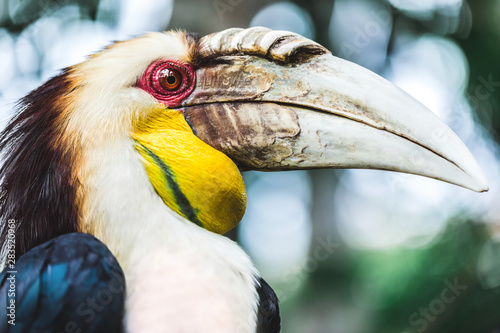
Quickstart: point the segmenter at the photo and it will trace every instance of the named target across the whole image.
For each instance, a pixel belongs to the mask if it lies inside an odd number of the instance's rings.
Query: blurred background
[[[376,171],[336,170],[278,173],[245,173],[249,204],[244,220],[231,235],[245,248],[280,298],[283,333],[336,332],[343,333],[500,332],[500,158],[498,144],[500,137],[500,0],[319,0],[299,1],[241,0],[82,0],[0,0],[0,127],[7,122],[18,99],[66,66],[77,63],[114,40],[126,39],[146,32],[178,28],[205,34],[232,27],[266,26],[270,28],[293,31],[315,40],[332,50],[335,55],[357,63],[389,79],[425,104],[450,126],[468,146],[484,169],[491,186],[488,193],[479,194],[440,182],[414,176]]]

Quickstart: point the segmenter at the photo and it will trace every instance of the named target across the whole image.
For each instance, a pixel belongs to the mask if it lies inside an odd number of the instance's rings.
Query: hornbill
[[[434,178],[480,192],[488,189],[484,174],[467,148],[443,122],[409,95],[374,73],[334,56],[322,46],[297,34],[258,27],[247,29],[230,29],[202,37],[180,31],[147,34],[131,40],[115,43],[78,64],[67,68],[21,100],[17,113],[0,136],[0,148],[3,155],[1,205],[3,255],[6,267],[1,279],[1,309],[11,306],[10,290],[15,287],[15,326],[6,322],[12,318],[11,309],[0,323],[1,332],[232,332],[278,332],[280,325],[276,295],[260,276],[244,250],[222,234],[237,226],[244,213],[247,200],[241,170],[280,170],[326,168],[372,168],[416,174]]]

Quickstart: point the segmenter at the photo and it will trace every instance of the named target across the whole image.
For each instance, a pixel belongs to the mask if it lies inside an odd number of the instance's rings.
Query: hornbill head
[[[60,233],[75,231],[89,232],[103,238],[122,227],[119,222],[108,225],[111,214],[107,209],[114,206],[116,212],[140,210],[144,203],[141,186],[146,186],[174,212],[210,231],[224,233],[238,224],[245,211],[246,199],[241,170],[279,170],[325,168],[370,168],[410,173],[438,179],[480,192],[488,189],[484,174],[467,148],[449,128],[424,106],[388,81],[361,67],[336,57],[317,43],[292,33],[261,28],[227,30],[200,38],[183,32],[150,33],[142,37],[114,44],[83,62],[69,68],[22,100],[20,112],[0,138],[6,156],[3,171],[2,217],[19,219],[20,241],[25,250]],[[131,205],[119,196],[120,192],[138,196]],[[147,179],[148,184],[137,182],[138,178]]]

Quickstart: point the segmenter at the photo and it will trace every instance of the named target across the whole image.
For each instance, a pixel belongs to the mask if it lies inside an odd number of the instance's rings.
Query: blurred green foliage
[[[17,0],[0,0],[0,26],[4,27],[14,33],[20,33],[29,25],[37,20],[45,14],[50,13],[62,7],[69,5],[73,5],[78,6],[82,17],[87,17],[91,19],[96,19],[97,10],[100,0]]]
[[[496,141],[500,142],[500,68],[499,64],[500,54],[500,2],[495,0],[485,0],[481,1],[471,1],[470,4],[472,8],[473,18],[473,24],[471,34],[466,38],[457,40],[461,46],[469,61],[470,67],[470,79],[468,92],[471,103],[477,113],[479,118],[485,127],[490,130]],[[485,87],[484,80],[493,82],[494,83]]]
[[[496,254],[485,258],[483,250],[489,239],[489,233],[484,224],[457,219],[451,223],[438,239],[430,245],[423,248],[371,251],[346,250],[335,255],[348,257],[341,261],[333,256],[311,275],[306,286],[294,302],[301,305],[284,308],[292,313],[284,323],[284,332],[328,332],[332,322],[341,323],[346,320],[363,321],[356,332],[365,332],[412,333],[416,332],[439,333],[491,333],[500,327],[500,284],[488,287],[484,283],[484,277],[477,273],[481,260],[497,261]],[[324,317],[331,318],[330,326],[318,324],[324,321]],[[297,313],[307,313],[307,321]]]

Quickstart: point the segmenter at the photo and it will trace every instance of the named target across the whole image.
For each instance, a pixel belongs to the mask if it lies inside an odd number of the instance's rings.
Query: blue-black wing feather
[[[7,268],[0,275],[0,314],[7,310],[0,320],[0,332],[11,333],[22,333],[97,332],[122,332],[122,321],[124,313],[125,291],[125,281],[123,271],[113,255],[102,242],[87,234],[72,233],[57,237],[30,250],[18,259],[14,269]],[[6,308],[10,306],[13,293],[15,293],[15,322],[8,323],[14,316],[6,316],[12,311]],[[13,283],[16,291],[12,292]],[[18,273],[8,273],[13,270]]]
[[[257,315],[257,333],[279,333],[281,326],[281,321],[279,311],[279,302],[278,298],[273,290],[269,285],[264,279],[260,278],[259,285],[257,288],[258,295],[260,300]]]

